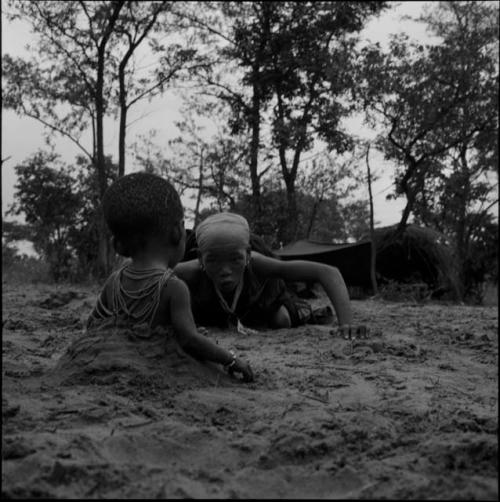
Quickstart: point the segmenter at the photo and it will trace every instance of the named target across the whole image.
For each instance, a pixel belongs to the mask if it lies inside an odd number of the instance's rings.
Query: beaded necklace
[[[150,326],[158,309],[161,297],[161,293],[166,283],[172,276],[173,272],[170,268],[166,270],[157,268],[143,269],[139,270],[132,268],[128,263],[113,274],[109,283],[109,287],[110,309],[104,305],[99,296],[95,312],[95,319],[100,320],[112,317],[124,316],[127,319],[131,319],[134,324],[146,323]],[[134,282],[140,281],[145,283],[140,288],[127,290],[123,286],[123,277]]]
[[[230,308],[227,302],[218,288],[214,284],[214,288],[218,297],[220,305],[225,312],[229,314],[229,318],[236,326],[237,331],[242,334],[248,335],[257,333],[258,332],[243,325],[238,317],[235,312],[236,306],[242,291],[244,282],[242,277],[234,293],[233,300]]]

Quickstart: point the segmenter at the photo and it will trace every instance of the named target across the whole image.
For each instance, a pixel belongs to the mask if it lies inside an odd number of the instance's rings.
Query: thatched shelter
[[[450,248],[446,243],[445,236],[431,229],[409,224],[401,235],[396,235],[396,225],[375,229],[375,236],[377,252],[376,267],[377,276],[381,285],[390,281],[409,284],[424,283],[435,297],[446,295],[455,299],[457,292],[457,274],[455,262]],[[370,270],[370,258],[371,240],[366,237],[355,243],[321,243],[305,240],[294,242],[275,252],[282,260],[302,259],[325,263],[335,266],[340,270],[349,288],[361,288],[366,291],[371,289]]]
[[[433,293],[434,297],[446,295],[452,298],[456,298],[458,291],[458,278],[456,262],[451,249],[444,235],[432,229],[411,224],[405,228],[403,233],[398,235],[396,231],[397,225],[375,229],[375,236],[377,251],[376,266],[377,274],[383,284],[385,279],[405,283],[425,283]]]

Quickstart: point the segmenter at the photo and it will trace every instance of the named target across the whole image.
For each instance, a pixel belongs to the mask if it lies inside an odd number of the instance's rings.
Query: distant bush
[[[36,282],[52,283],[53,281],[48,264],[38,258],[30,257],[26,255],[19,255],[15,248],[2,244],[2,282],[13,283],[38,283]]]
[[[98,182],[95,170],[83,157],[77,157],[75,165],[65,165],[57,154],[40,150],[14,167],[18,181],[15,186],[14,202],[5,214],[24,217],[25,221],[24,225],[14,221],[7,222],[2,230],[2,238],[8,243],[23,239],[31,241],[35,250],[49,267],[51,276],[56,282],[69,281],[85,281],[91,273],[99,276],[98,255],[98,243],[100,237],[98,219],[99,197]],[[106,174],[109,182],[116,178],[117,168],[107,157]]]
[[[405,302],[424,302],[430,299],[431,294],[427,284],[422,282],[414,283],[404,283],[392,280],[389,280],[379,286],[379,295],[383,300]]]
[[[485,284],[483,297],[482,301],[482,305],[489,306],[498,306],[498,284],[491,282],[486,282]]]

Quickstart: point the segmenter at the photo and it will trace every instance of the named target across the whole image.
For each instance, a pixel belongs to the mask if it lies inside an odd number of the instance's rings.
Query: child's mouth
[[[231,280],[224,280],[226,281],[221,281],[219,284],[219,288],[224,291],[227,292],[229,292],[233,290],[235,285],[234,286],[234,282]]]

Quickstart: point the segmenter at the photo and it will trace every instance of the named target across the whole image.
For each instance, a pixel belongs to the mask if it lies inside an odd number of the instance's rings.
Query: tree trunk
[[[291,241],[297,239],[298,229],[299,227],[297,202],[295,188],[295,183],[300,162],[300,158],[305,145],[305,140],[307,133],[307,121],[303,120],[301,128],[301,134],[296,144],[291,168],[288,172],[286,169],[286,160],[285,155],[282,156],[285,164],[281,166],[285,168],[284,174],[287,193],[288,209],[289,227],[289,231],[288,231]],[[305,117],[308,111],[304,111],[304,115]],[[281,148],[284,152],[284,147]]]
[[[257,234],[261,233],[262,228],[261,219],[260,182],[258,174],[258,158],[260,143],[260,106],[261,108],[260,92],[258,87],[259,83],[254,83],[253,88],[251,119],[252,134],[250,146],[250,162],[249,166],[250,172],[252,191],[252,218],[254,222],[254,230]]]
[[[97,170],[99,189],[99,194],[101,200],[107,187],[107,183],[105,169],[104,142],[103,124],[104,118],[104,102],[103,98],[104,72],[104,61],[100,56],[98,66],[98,73],[96,93],[96,149],[97,157],[95,166]]]
[[[371,242],[370,265],[370,276],[372,285],[373,293],[376,297],[378,294],[378,287],[376,277],[376,253],[377,249],[376,244],[376,239],[374,227],[374,216],[373,199],[371,181],[371,172],[369,164],[369,155],[370,145],[368,145],[366,154],[367,176],[369,197],[370,213],[370,234]]]
[[[313,228],[314,222],[315,221],[318,207],[321,202],[321,200],[314,202],[309,221],[307,232],[307,238],[310,239]]]
[[[118,177],[124,176],[125,170],[125,153],[126,135],[127,113],[128,110],[126,100],[127,95],[125,85],[125,80],[124,69],[120,64],[119,75],[119,100],[120,112],[119,135],[118,169]]]
[[[469,198],[470,178],[468,174],[466,153],[467,147],[461,149],[460,154],[460,165],[461,185],[462,193],[459,199],[461,203],[458,213],[456,232],[456,253],[458,262],[459,286],[459,301],[463,301],[466,293],[467,285],[467,279],[465,276],[465,263],[469,252],[468,248],[469,244],[466,233],[467,207],[467,202]]]
[[[405,152],[406,164],[406,171],[400,183],[400,190],[405,194],[407,201],[400,220],[391,240],[396,239],[402,235],[407,225],[408,219],[412,211],[415,197],[414,190],[410,183],[418,167],[418,162],[409,152]]]
[[[103,96],[104,74],[104,65],[103,56],[100,55],[98,65],[98,73],[96,95],[96,146],[97,158],[95,163],[95,167],[97,171],[99,190],[99,199],[102,200],[107,187],[105,166],[103,129],[104,109]],[[99,209],[98,226],[99,243],[98,248],[97,271],[98,277],[105,277],[109,271],[108,255],[109,257],[107,230],[102,209]]]
[[[285,243],[289,243],[294,241],[297,237],[298,221],[298,215],[297,204],[294,180],[286,182],[287,198],[287,224],[284,232],[283,233],[283,239]]]
[[[104,116],[105,112],[104,97],[104,75],[106,52],[106,46],[112,33],[120,11],[125,2],[115,2],[113,11],[109,17],[109,21],[98,48],[97,55],[97,70],[95,94],[96,120],[96,151],[97,155],[95,167],[97,171],[99,188],[99,198],[102,199],[107,187],[107,181],[104,148]],[[102,210],[99,210],[100,214],[98,220],[99,241],[98,250],[98,264],[97,271],[100,276],[107,276],[110,268],[110,263],[109,259],[110,253],[109,238]]]
[[[287,216],[285,226],[279,230],[281,236],[280,240],[287,244],[293,241],[296,233],[296,212],[297,214],[295,191],[294,180],[291,175],[291,173],[287,166],[285,148],[282,144],[279,147],[279,156],[282,173],[286,188],[287,196]]]
[[[99,237],[98,244],[98,257],[97,261],[96,274],[98,278],[106,277],[109,273],[110,263],[109,259],[110,251],[110,246],[107,227],[102,210],[99,210],[98,221],[98,233]]]
[[[414,195],[410,189],[406,193],[407,202],[403,210],[402,215],[395,232],[395,237],[402,235],[407,225],[408,220],[410,215],[413,208],[414,199]]]
[[[195,209],[194,220],[194,227],[196,227],[199,221],[200,215],[200,209],[202,193],[203,185],[203,148],[201,148],[200,155],[199,175],[198,184],[198,191]]]

